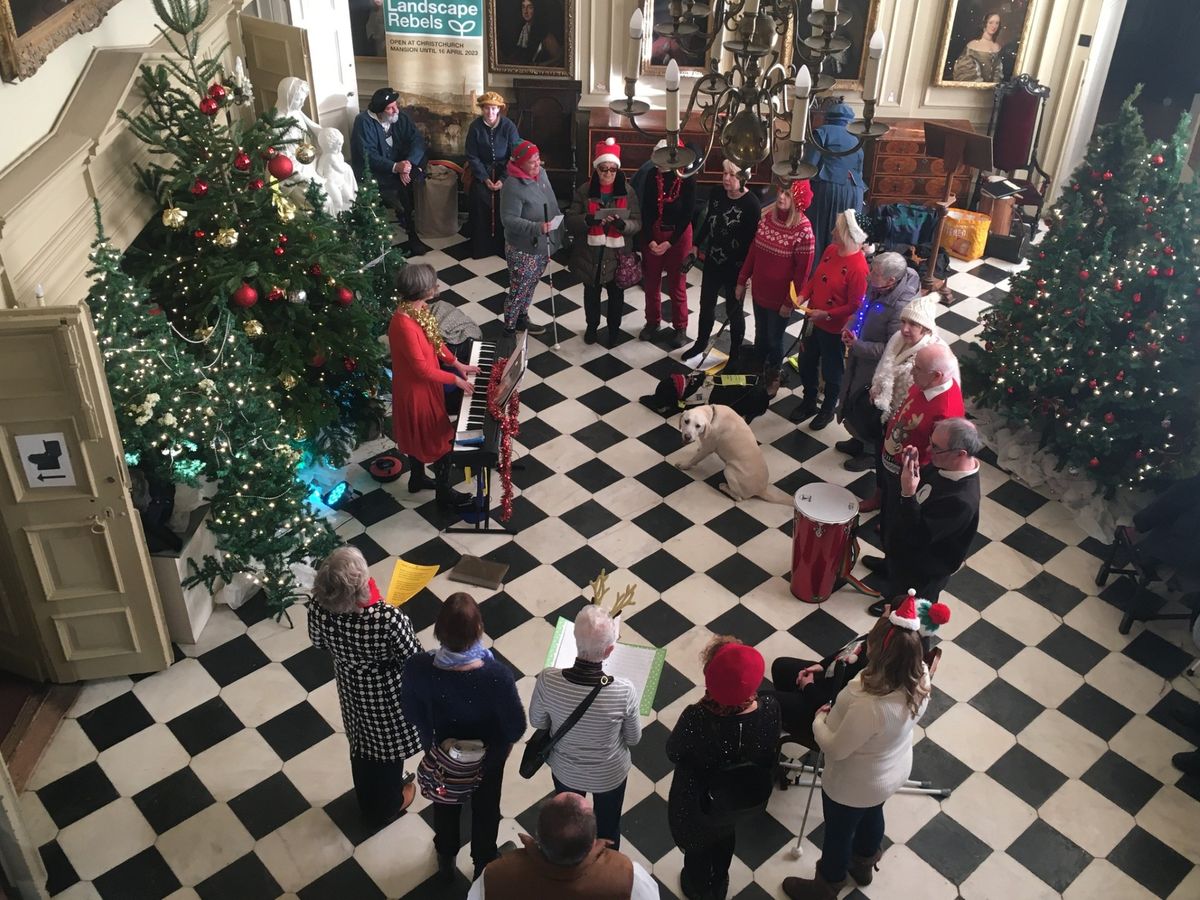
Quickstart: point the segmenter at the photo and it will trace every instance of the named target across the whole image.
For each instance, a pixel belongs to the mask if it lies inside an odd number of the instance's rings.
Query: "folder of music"
[[[653,710],[653,702],[662,673],[667,649],[619,642],[603,664],[603,669],[606,674],[623,677],[632,682],[640,697],[639,714],[647,717]],[[573,633],[573,623],[559,616],[546,658],[545,667],[568,668],[575,663],[577,649]]]

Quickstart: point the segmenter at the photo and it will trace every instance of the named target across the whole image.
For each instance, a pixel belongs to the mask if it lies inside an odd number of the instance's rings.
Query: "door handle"
[[[107,530],[107,525],[100,514],[96,514],[90,517],[91,524],[90,529],[91,533],[98,535],[104,534]],[[111,514],[111,510],[106,510],[106,514]]]

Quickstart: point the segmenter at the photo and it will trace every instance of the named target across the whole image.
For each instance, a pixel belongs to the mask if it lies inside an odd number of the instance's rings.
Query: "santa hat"
[[[595,146],[595,150],[593,162],[593,167],[597,167],[602,164],[607,163],[613,164],[619,167],[621,162],[621,148],[614,138],[610,136],[599,142]]]
[[[892,626],[918,632],[923,636],[932,636],[941,625],[950,620],[950,608],[944,604],[916,598],[915,590],[909,589],[904,599],[898,607],[890,613],[889,620]]]
[[[847,235],[856,243],[861,244],[866,241],[867,235],[859,224],[857,218],[857,212],[853,209],[847,209],[842,214],[845,225]]]
[[[511,160],[516,163],[520,163],[535,153],[538,153],[538,148],[532,141],[526,140],[522,140],[513,150],[511,156]]]
[[[937,299],[938,295],[932,293],[919,296],[915,298],[900,311],[900,318],[924,327],[932,333],[936,331]]]

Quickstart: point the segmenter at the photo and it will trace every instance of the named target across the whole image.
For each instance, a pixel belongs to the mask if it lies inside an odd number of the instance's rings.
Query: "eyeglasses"
[[[615,166],[599,166],[597,169],[598,173],[611,174],[618,172],[619,168]]]
[[[938,447],[931,441],[929,445],[929,448],[931,456],[941,453],[952,452],[956,452],[960,448]]]

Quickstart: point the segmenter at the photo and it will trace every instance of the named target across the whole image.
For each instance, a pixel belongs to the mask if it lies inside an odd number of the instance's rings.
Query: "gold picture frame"
[[[666,70],[666,62],[654,63],[656,37],[653,31],[653,26],[660,15],[667,15],[666,10],[669,0],[652,0],[651,11],[651,19],[648,39],[644,40],[643,55],[640,68],[640,75],[664,75]],[[693,58],[681,62],[678,57],[674,57],[679,64],[681,75],[686,76],[698,77],[707,73],[708,56],[702,45]],[[789,21],[787,30],[784,36],[782,57],[778,62],[785,66],[790,64],[794,55],[795,22]],[[710,34],[714,15],[711,11],[705,22],[705,32]],[[645,10],[648,0],[639,0],[639,7]],[[880,0],[868,0],[877,4]]]
[[[933,86],[956,87],[990,90],[996,85],[1022,72],[1037,0],[949,0],[933,77]],[[983,48],[988,43],[999,45],[1000,49],[992,53]],[[998,18],[994,33],[992,18]]]
[[[108,12],[120,0],[68,0],[62,8],[52,11],[46,9],[47,4],[36,0],[0,0],[0,77],[9,82],[29,77],[36,73],[55,49],[73,36],[89,31],[98,26]]]
[[[837,30],[838,34],[849,39],[852,45],[846,51],[832,58],[833,70],[827,65],[824,73],[834,75],[833,91],[862,91],[869,41],[877,23],[880,0],[840,0],[839,11],[851,15],[851,21]],[[796,31],[794,40],[797,44],[811,35],[811,27],[806,20],[812,12],[813,0],[805,0],[801,7],[800,27]],[[844,56],[847,62],[856,61],[857,65],[850,64],[853,77],[845,77],[847,73],[843,71],[837,56]]]
[[[488,55],[488,73],[569,78],[573,76],[575,0],[487,0],[484,10]],[[525,25],[525,7],[531,8],[530,32],[522,42],[521,33]],[[539,55],[548,59],[539,63]]]

